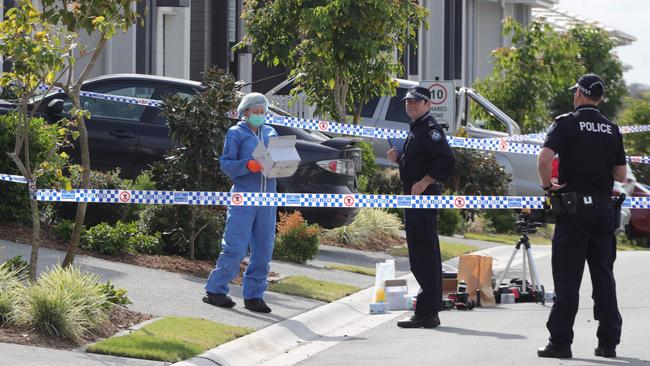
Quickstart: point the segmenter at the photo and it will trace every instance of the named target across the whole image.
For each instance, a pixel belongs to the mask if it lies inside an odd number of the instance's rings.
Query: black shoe
[[[603,357],[608,358],[615,358],[616,356],[616,352],[615,348],[611,348],[597,347],[594,351],[595,356]]]
[[[572,353],[570,348],[556,348],[551,342],[544,347],[537,350],[538,357],[547,358],[558,358],[563,359],[568,358],[572,358]]]
[[[254,312],[267,313],[271,313],[271,308],[267,306],[263,299],[259,298],[253,298],[255,299],[244,300],[244,307],[249,310]]]
[[[400,321],[398,321],[397,326],[403,328],[434,328],[440,325],[440,321],[438,315],[432,316],[423,316],[413,315],[411,318]]]
[[[202,300],[204,302],[211,305],[227,308],[233,308],[236,304],[228,295],[222,294],[206,293]]]

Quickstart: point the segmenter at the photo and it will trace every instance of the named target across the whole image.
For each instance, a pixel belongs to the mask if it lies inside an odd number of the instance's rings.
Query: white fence
[[[315,106],[309,105],[305,102],[306,96],[303,93],[297,96],[281,95],[274,95],[269,98],[269,103],[289,113],[295,117],[312,119],[314,116]]]

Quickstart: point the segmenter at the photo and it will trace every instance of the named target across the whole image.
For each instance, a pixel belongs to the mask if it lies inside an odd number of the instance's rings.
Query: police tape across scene
[[[51,202],[77,202],[100,203],[188,205],[255,206],[302,207],[338,207],[361,208],[405,208],[470,209],[543,209],[547,196],[474,196],[452,195],[429,196],[423,195],[392,195],[346,194],[296,193],[221,192],[193,191],[175,191],[100,189],[78,189],[69,191],[48,189],[39,189],[35,191],[37,200]],[[623,207],[638,209],[650,209],[650,197],[631,197],[624,200]]]
[[[363,137],[378,138],[378,139],[399,138],[405,139],[409,131],[356,125],[312,119],[280,116],[268,114],[265,119],[267,124],[301,128],[311,130]],[[545,133],[529,134],[499,138],[467,138],[452,136],[446,136],[451,147],[470,149],[516,153],[518,154],[537,155],[541,149],[539,145],[519,143],[511,141],[523,141],[531,139],[543,140]],[[118,102],[155,107],[163,106],[163,101],[144,98],[138,98],[98,93],[85,91],[81,91],[79,96]],[[645,132],[650,131],[650,125],[642,126],[621,126],[621,133]],[[650,156],[627,156],[629,162],[650,164]],[[56,92],[64,92],[59,88],[55,87],[50,89]],[[228,116],[237,119],[236,112]],[[40,86],[41,90],[49,90],[44,86]]]

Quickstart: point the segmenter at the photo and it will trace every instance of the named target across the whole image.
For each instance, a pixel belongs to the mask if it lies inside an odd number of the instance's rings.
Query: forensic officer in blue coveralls
[[[276,208],[271,206],[262,207],[248,206],[228,206],[225,230],[222,242],[222,250],[216,264],[216,268],[212,271],[205,286],[206,292],[203,301],[212,305],[229,308],[235,306],[235,302],[227,295],[229,290],[228,284],[239,272],[241,262],[250,250],[250,260],[243,277],[243,295],[245,308],[255,312],[268,313],[272,312],[263,299],[263,295],[267,287],[267,278],[274,245],[276,216]],[[238,114],[245,119],[228,130],[225,140],[223,153],[220,158],[221,169],[234,183],[230,192],[276,192],[276,179],[266,179],[261,173],[262,165],[251,156],[260,141],[268,146],[270,136],[277,136],[276,131],[268,125],[264,125],[265,115],[268,110],[268,103],[264,95],[257,93],[250,93],[243,98],[238,107]]]
[[[622,137],[617,125],[600,114],[597,105],[601,102],[605,89],[605,82],[596,74],[586,74],[573,86],[575,111],[557,117],[551,126],[538,160],[538,170],[543,189],[551,194],[551,202],[557,218],[552,244],[552,267],[556,298],[546,325],[550,333],[548,346],[538,349],[538,357],[572,358],[573,325],[578,308],[579,290],[586,260],[589,266],[593,288],[594,318],[599,321],[597,333],[598,344],[594,355],[604,357],[616,357],[616,347],[620,342],[622,319],[618,309],[613,268],[616,255],[615,230],[615,210],[611,197],[614,180],[623,182],[626,175],[626,160]],[[552,161],[555,154],[559,155],[559,171],[558,184],[551,183]]]
[[[397,149],[393,148],[387,152],[389,160],[399,164],[400,177],[405,195],[440,195],[442,191],[441,183],[448,179],[451,174],[455,160],[442,128],[431,114],[430,109],[432,105],[430,91],[423,87],[416,87],[408,91],[404,99],[407,114],[411,120],[410,131],[401,154]],[[404,328],[434,328],[441,324],[437,313],[441,310],[442,290],[442,272],[441,257],[437,232],[437,209],[405,209],[405,225],[411,270],[422,289],[417,298],[415,313],[411,318],[398,322],[398,326]]]

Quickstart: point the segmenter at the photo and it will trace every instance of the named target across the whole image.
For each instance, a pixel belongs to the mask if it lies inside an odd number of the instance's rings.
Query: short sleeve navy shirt
[[[574,191],[586,195],[611,195],[613,184],[613,170],[614,166],[626,165],[626,157],[623,144],[622,135],[617,125],[601,115],[598,109],[592,105],[583,105],[576,108],[574,112],[558,116],[549,129],[544,146],[554,151],[560,157],[558,183],[567,185],[564,190],[568,192]]]
[[[414,121],[410,122],[410,132],[406,140],[404,147],[404,151],[401,157],[399,166],[401,179],[406,193],[410,191],[410,187],[426,175],[428,175],[440,182],[448,180],[452,173],[455,161],[453,153],[446,139],[444,131],[431,114],[428,113]]]

